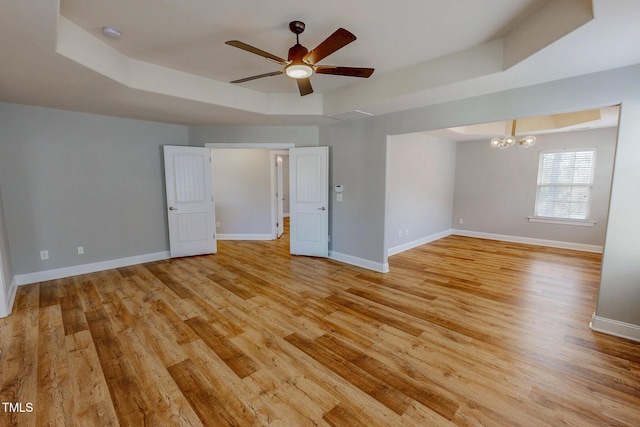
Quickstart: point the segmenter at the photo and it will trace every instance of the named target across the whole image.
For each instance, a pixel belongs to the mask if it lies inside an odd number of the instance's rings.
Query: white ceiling
[[[326,0],[322,2],[302,2],[294,0],[232,2],[216,0],[91,0],[15,0],[2,2],[0,17],[0,101],[26,104],[157,121],[197,125],[295,125],[333,122],[327,115],[358,109],[375,115],[629,65],[640,62],[640,2],[632,0],[566,0],[405,0],[401,2],[352,0]],[[311,50],[340,26],[351,30],[359,39],[323,60],[320,64],[373,67],[377,70],[369,80],[316,74],[311,79],[315,94],[300,98],[295,83],[283,74],[233,86],[228,81],[280,69],[277,64],[223,43],[234,38],[284,58],[295,41],[287,26],[292,19],[307,23],[300,42]],[[101,35],[102,26],[113,26],[122,31],[123,37],[115,42]]]
[[[357,41],[321,62],[337,65],[374,67],[382,74],[462,50],[502,37],[508,29],[524,18],[528,12],[545,2],[540,0],[439,1],[409,0],[403,8],[390,1],[369,2],[361,1],[327,0],[320,2],[302,2],[298,0],[225,2],[205,0],[196,0],[175,2],[115,0],[91,2],[91,6],[84,0],[61,0],[61,14],[95,36],[100,37],[101,27],[107,25],[120,29],[125,36],[119,41],[104,40],[111,46],[130,57],[209,78],[227,82],[240,78],[280,70],[279,66],[260,57],[225,45],[223,41],[237,39],[283,58],[287,57],[288,48],[295,44],[295,35],[288,30],[288,22],[301,19],[307,26],[299,41],[310,50],[341,26],[358,36]],[[246,83],[245,87],[268,93],[298,93],[296,84],[290,79],[282,76]],[[319,75],[313,79],[315,89],[320,92],[344,86],[352,82],[351,78]],[[464,31],[460,31],[460,26],[450,24],[461,18]]]

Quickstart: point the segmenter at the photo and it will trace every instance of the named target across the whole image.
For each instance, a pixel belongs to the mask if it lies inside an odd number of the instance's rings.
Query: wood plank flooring
[[[450,236],[390,258],[391,273],[381,274],[323,259],[289,256],[286,237],[276,242],[219,242],[219,254],[151,263],[19,287],[13,313],[0,321],[0,401],[33,405],[33,412],[11,412],[0,406],[1,426],[144,426],[448,426],[557,426],[640,426],[640,344],[592,332],[587,325],[595,308],[601,255],[454,236]]]

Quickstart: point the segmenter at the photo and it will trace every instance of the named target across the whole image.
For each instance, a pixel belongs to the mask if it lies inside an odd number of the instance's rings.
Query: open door
[[[215,234],[215,209],[212,186],[211,153],[210,148],[180,146],[164,146],[164,156],[170,248],[171,258],[178,257],[216,253],[217,245]]]
[[[290,203],[290,253],[296,255],[327,257],[328,253],[328,147],[302,147],[289,149]]]
[[[275,203],[276,209],[276,237],[279,238],[281,237],[284,231],[284,206],[283,165],[283,160],[284,160],[282,155],[277,155],[276,158],[276,199]]]

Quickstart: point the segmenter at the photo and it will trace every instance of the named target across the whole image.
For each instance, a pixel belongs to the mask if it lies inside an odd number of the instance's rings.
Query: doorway
[[[216,231],[219,240],[275,240],[284,232],[283,225],[284,215],[289,213],[285,208],[288,198],[288,174],[286,170],[288,165],[288,150],[276,150],[245,148],[211,148],[212,158],[213,190],[216,215]]]
[[[212,166],[217,236],[218,240],[277,240],[279,223],[284,224],[285,215],[289,210],[290,226],[290,254],[323,257],[328,257],[328,221],[329,215],[328,192],[329,188],[328,147],[297,147],[293,144],[212,144],[206,143],[205,148],[212,149]],[[288,152],[290,172],[288,181],[283,167],[282,179],[278,181],[278,154],[282,157],[282,165]],[[287,180],[291,188],[289,209],[286,209],[286,197],[280,202],[280,194],[284,194]],[[234,227],[246,227],[230,229],[229,223]],[[277,190],[281,183],[282,191]],[[268,161],[263,162],[264,155]]]
[[[275,150],[271,152],[272,156],[271,162],[275,169],[274,173],[275,183],[274,205],[275,211],[274,215],[275,221],[275,235],[278,240],[284,233],[289,231],[285,226],[285,219],[289,217],[289,155],[288,150]]]

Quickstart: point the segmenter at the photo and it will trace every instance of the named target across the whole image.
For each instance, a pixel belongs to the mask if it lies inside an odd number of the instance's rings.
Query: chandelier
[[[515,118],[512,122],[512,128],[511,135],[503,138],[493,138],[491,141],[491,147],[494,148],[505,149],[510,147],[516,143],[523,148],[527,148],[533,146],[535,143],[537,137],[529,135],[517,140],[515,135],[516,131],[516,122]]]

